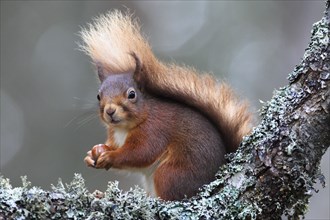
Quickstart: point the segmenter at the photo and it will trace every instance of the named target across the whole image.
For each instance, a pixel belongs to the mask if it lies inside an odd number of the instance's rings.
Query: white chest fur
[[[124,144],[126,140],[128,133],[128,131],[124,129],[114,129],[114,140],[115,144],[119,147],[122,147]]]

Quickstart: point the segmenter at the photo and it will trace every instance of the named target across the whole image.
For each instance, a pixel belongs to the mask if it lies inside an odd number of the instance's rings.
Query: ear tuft
[[[98,62],[99,63],[96,63],[98,77],[99,77],[100,82],[103,82],[106,77],[106,75],[104,71],[104,69],[102,63]]]
[[[132,52],[130,53],[133,58],[134,58],[135,62],[135,70],[134,72],[135,74],[140,72],[141,70],[142,72],[142,63],[140,59],[135,52]]]

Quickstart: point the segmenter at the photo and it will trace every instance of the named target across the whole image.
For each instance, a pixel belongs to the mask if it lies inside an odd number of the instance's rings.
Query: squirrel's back
[[[136,65],[136,60],[140,61],[142,67],[138,74],[134,75],[136,82],[142,89],[152,94],[181,102],[197,110],[206,116],[215,125],[225,144],[227,152],[235,151],[242,139],[251,129],[251,114],[248,112],[246,103],[239,101],[228,85],[218,82],[214,77],[209,74],[199,74],[194,69],[173,64],[165,64],[159,61],[154,55],[148,43],[140,32],[140,27],[137,21],[132,19],[132,14],[124,14],[118,11],[113,11],[96,19],[93,24],[90,24],[88,29],[83,29],[81,35],[84,42],[82,49],[91,57],[98,67],[100,67],[109,74],[130,72],[134,72]]]

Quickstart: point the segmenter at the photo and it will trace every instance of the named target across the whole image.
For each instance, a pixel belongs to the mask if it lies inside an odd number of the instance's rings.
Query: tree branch
[[[259,125],[255,127],[251,135],[245,138],[237,152],[228,156],[229,163],[223,166],[216,175],[216,180],[203,187],[198,195],[193,198],[175,202],[167,202],[154,198],[148,197],[143,190],[136,188],[126,192],[119,191],[118,182],[110,182],[107,191],[103,194],[91,193],[85,188],[84,181],[80,174],[76,174],[72,182],[64,186],[60,179],[57,186],[52,186],[52,191],[46,191],[33,186],[23,177],[23,186],[14,188],[9,184],[9,180],[0,175],[0,219],[20,219],[24,218],[39,219],[66,219],[70,218],[107,219],[167,219],[171,218],[204,219],[260,219],[279,218],[284,214],[295,219],[304,215],[315,182],[318,178],[324,184],[324,179],[319,170],[320,161],[330,144],[330,92],[329,1],[327,1],[325,14],[321,20],[313,25],[311,40],[301,62],[288,77],[289,85],[274,92],[274,96],[261,110],[262,119]]]

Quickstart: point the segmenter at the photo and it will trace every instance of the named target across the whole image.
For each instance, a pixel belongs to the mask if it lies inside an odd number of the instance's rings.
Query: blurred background
[[[89,58],[76,48],[80,39],[78,35],[79,30],[94,17],[111,9],[131,9],[140,20],[154,50],[158,57],[165,61],[174,61],[193,66],[197,69],[213,73],[229,82],[241,95],[249,100],[256,115],[261,105],[259,100],[267,101],[271,98],[273,90],[287,84],[286,77],[300,61],[308,44],[312,25],[322,17],[324,9],[324,1],[161,1],[1,1],[1,116],[0,173],[10,179],[14,187],[21,184],[20,176],[27,175],[32,184],[47,189],[61,177],[64,182],[71,182],[74,173],[81,173],[86,180],[86,184],[90,191],[106,189],[109,180],[120,180],[120,187],[125,190],[139,183],[137,175],[128,175],[112,171],[94,170],[86,167],[83,161],[87,151],[96,144],[103,143],[105,139],[105,130],[98,118],[97,99],[98,83]],[[321,191],[312,197],[307,219],[329,219],[329,186],[324,189],[317,183],[316,187]],[[329,185],[329,152],[322,159],[322,170]]]

